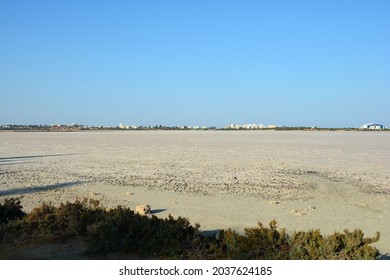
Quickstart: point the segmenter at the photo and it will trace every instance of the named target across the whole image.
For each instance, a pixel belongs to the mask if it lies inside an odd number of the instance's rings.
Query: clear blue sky
[[[390,0],[283,1],[209,0],[175,1],[163,0],[81,1],[0,0],[0,124],[26,124],[77,123],[93,125],[117,125],[121,123],[141,125],[196,125],[221,126],[228,123],[253,123],[331,127],[355,127],[368,122],[377,122],[390,127]]]

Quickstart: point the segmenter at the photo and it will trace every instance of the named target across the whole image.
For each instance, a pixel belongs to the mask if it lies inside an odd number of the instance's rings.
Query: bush
[[[364,238],[363,231],[355,229],[352,233],[345,229],[344,233],[335,233],[327,237],[322,236],[319,230],[317,230],[306,232],[297,232],[292,235],[291,239],[292,249],[290,255],[290,259],[304,259],[308,260],[331,259],[345,259],[343,260],[353,259],[357,260],[362,259],[367,260],[374,259],[379,255],[379,251],[370,245],[370,244],[379,240],[380,236],[379,231],[374,238]]]
[[[81,235],[86,232],[87,225],[91,222],[95,221],[105,211],[101,208],[95,208],[96,202],[93,200],[85,200],[83,201],[77,201],[73,203],[68,202],[57,207],[56,207],[51,203],[44,203],[40,206],[35,208],[29,213],[24,215],[22,219],[16,220],[16,219],[6,225],[0,226],[0,242],[8,242],[11,240],[16,240],[31,239],[41,237],[49,237],[63,235]]]
[[[222,236],[222,244],[225,249],[226,258],[231,259],[242,259],[246,260],[251,259],[287,259],[290,246],[288,237],[286,234],[284,229],[278,230],[276,221],[271,221],[268,228],[264,227],[260,222],[256,228],[245,228],[245,235],[240,235],[231,230],[226,231]]]
[[[1,220],[0,227],[0,243],[5,244],[20,240],[31,240],[42,236],[51,237],[66,235],[80,236],[85,240],[89,253],[100,254],[119,252],[135,254],[142,257],[168,259],[293,259],[315,260],[320,259],[375,259],[379,254],[378,250],[370,244],[379,240],[379,233],[373,238],[365,238],[361,229],[350,232],[346,230],[342,233],[335,233],[327,237],[322,235],[319,230],[301,231],[288,235],[284,229],[278,229],[276,221],[271,221],[268,228],[259,223],[257,227],[244,229],[246,234],[242,235],[230,229],[221,232],[215,236],[209,237],[202,236],[198,225],[192,226],[187,218],[179,217],[175,219],[171,216],[165,219],[160,219],[155,216],[140,216],[129,209],[118,206],[110,211],[100,207],[98,202],[93,200],[86,200],[62,204],[57,208],[48,202],[34,209],[28,214],[23,213],[19,199],[7,199],[0,207]]]
[[[290,236],[286,234],[284,229],[278,229],[276,221],[272,221],[267,229],[260,222],[258,228],[249,228],[245,229],[245,235],[240,235],[230,229],[221,235],[221,240],[217,246],[213,249],[214,258],[221,259],[246,259],[244,260],[257,259],[312,260],[354,260],[371,260],[379,257],[379,251],[369,244],[379,241],[380,236],[378,231],[374,238],[364,238],[363,232],[357,229],[351,232],[345,229],[344,233],[335,233],[329,236],[325,236],[321,235],[320,230],[311,230],[307,232],[300,231],[294,233]]]
[[[149,217],[139,215],[130,210],[118,206],[118,207],[107,212],[103,219],[88,226],[88,231],[86,237],[89,249],[91,253],[104,253],[122,251],[122,252],[138,254],[144,256],[156,256],[164,258],[186,258],[186,252],[193,250],[194,239],[200,235],[198,228],[192,227],[187,219],[180,217],[176,220],[171,216],[165,219],[159,219],[155,216]]]
[[[256,228],[246,228],[244,236],[230,229],[225,231],[221,231],[214,239],[209,241],[208,252],[207,257],[213,259],[240,259],[244,260],[251,259],[287,259],[290,247],[289,242],[289,238],[284,229],[278,229],[276,221],[271,221],[268,228],[264,227],[260,222]]]
[[[14,220],[23,218],[26,214],[22,209],[23,208],[21,204],[20,198],[6,198],[3,203],[0,203],[0,223],[7,223]]]

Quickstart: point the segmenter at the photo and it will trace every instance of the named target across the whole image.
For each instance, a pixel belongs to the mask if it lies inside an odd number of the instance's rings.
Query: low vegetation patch
[[[21,199],[15,198],[6,199],[8,198],[4,199],[3,203],[0,203],[0,224],[4,224],[9,222],[10,221],[24,217],[26,213],[22,211],[22,206],[20,200]]]
[[[43,204],[28,213],[22,212],[22,206],[19,198],[12,198],[0,203],[0,246],[12,244],[27,240],[31,241],[43,237],[76,236],[82,238],[87,246],[86,254],[101,255],[118,252],[134,254],[142,258],[177,259],[281,259],[285,260],[294,259],[314,260],[319,259],[376,259],[380,253],[371,244],[379,240],[379,232],[374,238],[366,238],[361,230],[347,231],[326,236],[322,235],[319,230],[303,231],[296,232],[290,235],[283,229],[278,228],[276,221],[271,221],[268,227],[260,223],[255,227],[245,229],[245,234],[240,234],[230,229],[220,232],[214,236],[208,237],[202,235],[199,225],[192,226],[188,220],[182,217],[161,219],[154,216],[143,216],[136,214],[130,209],[119,206],[113,209],[106,209],[100,206],[97,200],[85,200],[72,203],[68,202],[56,207],[49,203]]]

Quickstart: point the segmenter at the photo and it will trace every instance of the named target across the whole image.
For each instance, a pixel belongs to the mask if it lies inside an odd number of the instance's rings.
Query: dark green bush
[[[22,219],[12,221],[5,226],[0,224],[0,242],[8,242],[11,240],[20,240],[47,236],[70,235],[68,234],[80,235],[86,232],[87,224],[94,222],[105,212],[102,208],[95,208],[96,201],[90,200],[85,200],[83,201],[77,201],[73,203],[68,202],[57,207],[56,207],[51,203],[45,203],[40,206],[35,208],[29,213],[24,215]]]
[[[221,232],[215,236],[208,237],[202,236],[198,225],[192,226],[188,219],[180,217],[175,219],[171,216],[165,219],[160,219],[155,216],[141,216],[128,209],[119,206],[109,211],[101,207],[97,201],[91,200],[77,201],[73,203],[68,202],[57,207],[49,203],[44,204],[27,214],[21,211],[22,207],[18,199],[8,199],[1,205],[0,245],[25,239],[30,240],[38,237],[47,236],[52,237],[64,235],[80,236],[85,240],[89,253],[100,254],[119,252],[135,254],[141,257],[169,259],[307,259],[375,259],[379,254],[378,250],[370,244],[379,240],[379,232],[375,238],[365,238],[362,231],[356,230],[350,232],[346,230],[342,233],[335,233],[329,236],[322,236],[319,230],[313,230],[306,232],[300,231],[288,236],[284,229],[279,229],[275,221],[270,222],[269,228],[259,223],[258,227],[246,228],[244,236],[230,229]]]
[[[271,221],[268,228],[264,227],[260,222],[256,228],[245,228],[245,235],[241,235],[231,230],[224,232],[222,236],[222,246],[225,250],[225,257],[229,259],[287,259],[290,247],[288,235],[287,237],[284,229],[279,230],[277,227],[276,221]]]
[[[187,219],[180,217],[175,219],[171,216],[165,219],[160,219],[154,216],[150,217],[142,216],[136,214],[132,211],[121,207],[118,207],[107,212],[104,218],[88,226],[88,231],[86,238],[90,251],[94,253],[104,253],[120,251],[128,253],[133,253],[141,255],[145,255],[172,258],[186,258],[186,252],[193,250],[194,241],[200,233],[197,227],[192,227]]]
[[[379,254],[378,250],[370,245],[370,244],[378,241],[380,237],[379,231],[374,238],[364,238],[364,233],[360,230],[355,230],[351,232],[345,229],[344,233],[335,233],[326,237],[322,236],[319,230],[314,230],[306,232],[297,232],[292,235],[291,240],[292,248],[290,254],[291,259],[308,259],[312,260],[323,259],[362,259],[366,260],[371,259],[375,259]]]
[[[21,204],[20,198],[5,198],[3,203],[0,203],[0,223],[7,223],[10,221],[22,218],[27,214],[21,209],[23,208]]]
[[[77,201],[74,203],[67,202],[59,206],[56,212],[56,222],[60,227],[61,229],[74,234],[85,234],[89,225],[98,221],[106,216],[106,212],[103,208],[99,207],[99,203],[97,200],[89,199],[90,200],[85,199],[82,201]]]

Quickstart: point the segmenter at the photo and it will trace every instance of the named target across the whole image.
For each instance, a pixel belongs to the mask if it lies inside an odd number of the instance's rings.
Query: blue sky
[[[368,122],[376,122],[390,126],[390,1],[367,0],[309,1],[248,1],[244,0],[142,1],[71,1],[34,1],[0,0],[0,124],[24,124],[79,123],[93,125],[116,125],[120,123],[143,125],[195,125],[220,126],[229,123],[261,123],[293,126],[297,125],[327,127],[356,127]]]

